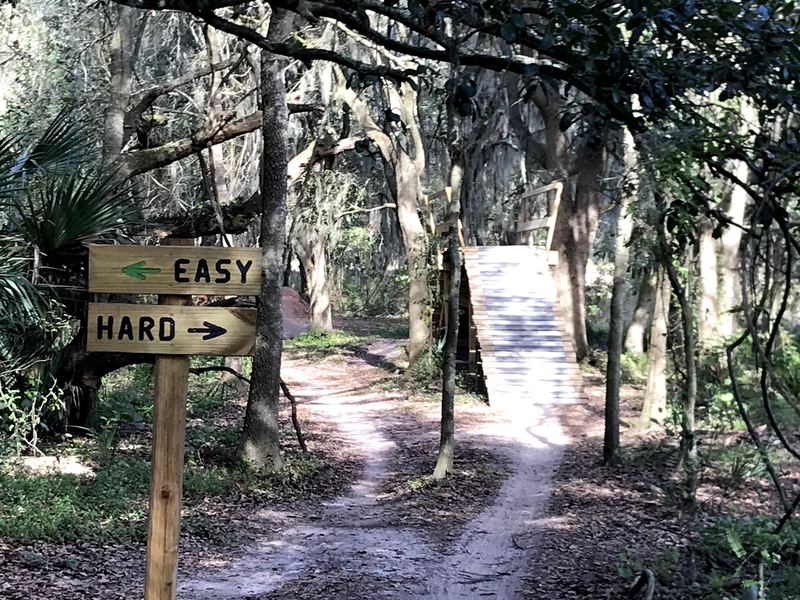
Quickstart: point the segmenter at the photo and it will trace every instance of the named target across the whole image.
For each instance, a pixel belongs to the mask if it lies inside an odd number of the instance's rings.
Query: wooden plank
[[[256,310],[251,308],[230,308],[124,304],[89,303],[87,328],[87,349],[91,352],[113,352],[182,355],[196,354],[203,355],[240,356],[251,354],[255,343]]]
[[[551,219],[552,218],[547,217],[541,218],[519,222],[516,227],[516,232],[519,233],[537,230],[546,228],[550,227]]]
[[[152,467],[149,506],[148,535],[146,561],[145,600],[172,600],[176,599],[178,550],[180,530],[186,419],[186,405],[188,388],[189,358],[185,356],[158,356],[155,361],[155,376],[153,428]],[[187,298],[179,296],[161,296],[162,310],[186,309]],[[189,244],[189,240],[174,240],[173,244]]]
[[[262,270],[261,265],[261,250],[257,248],[234,248],[181,246],[91,245],[89,249],[89,291],[102,293],[244,295],[256,296],[260,294]]]

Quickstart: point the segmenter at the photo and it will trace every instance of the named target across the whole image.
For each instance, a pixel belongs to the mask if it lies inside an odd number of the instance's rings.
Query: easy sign
[[[91,245],[89,253],[89,291],[103,293],[164,294],[199,294],[229,296],[238,295],[254,296],[260,294],[261,278],[261,252],[259,248],[237,248],[174,246],[141,246]]]

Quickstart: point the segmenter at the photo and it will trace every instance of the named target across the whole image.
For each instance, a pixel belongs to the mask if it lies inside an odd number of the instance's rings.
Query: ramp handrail
[[[564,185],[562,181],[555,181],[546,185],[535,188],[521,198],[523,202],[522,219],[516,222],[515,233],[519,234],[523,234],[542,229],[548,229],[545,245],[545,251],[549,252],[552,246],[555,231],[555,227],[561,200]],[[548,216],[540,218],[532,219],[528,219],[528,205],[527,200],[538,197],[551,191],[555,191],[555,196],[552,203],[548,207]]]

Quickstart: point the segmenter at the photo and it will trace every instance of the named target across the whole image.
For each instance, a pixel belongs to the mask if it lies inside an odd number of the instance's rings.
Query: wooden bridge
[[[522,198],[521,217],[516,223],[507,245],[487,246],[465,246],[461,221],[450,220],[431,227],[435,234],[445,233],[453,225],[458,226],[463,260],[460,301],[459,362],[488,394],[490,405],[524,402],[539,404],[571,404],[583,401],[582,379],[571,341],[566,332],[561,314],[552,268],[557,265],[557,253],[550,251],[563,185],[557,182],[534,190]],[[447,301],[450,277],[446,262],[442,258],[445,249],[441,248],[439,254],[441,305],[434,315],[435,328],[442,333],[447,325]],[[430,197],[450,201],[449,188]],[[543,197],[547,202],[537,204]]]

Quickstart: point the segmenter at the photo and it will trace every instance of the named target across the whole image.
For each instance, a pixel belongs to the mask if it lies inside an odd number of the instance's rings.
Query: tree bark
[[[641,354],[646,351],[647,331],[652,321],[656,295],[656,276],[652,273],[646,273],[642,277],[637,298],[637,303],[625,335],[625,352],[633,354]]]
[[[110,76],[110,99],[104,115],[102,158],[104,165],[118,160],[125,142],[125,119],[132,92],[133,71],[136,54],[137,40],[147,15],[127,6],[118,5],[118,22],[111,39],[109,68]]]
[[[720,251],[719,322],[719,335],[725,339],[735,335],[737,327],[737,317],[733,311],[741,302],[741,292],[738,283],[739,279],[740,247],[743,231],[738,227],[729,225],[722,234],[719,247]],[[739,186],[733,186],[728,199],[726,216],[735,223],[744,224],[745,212],[749,199],[747,192]],[[742,181],[748,181],[750,174],[750,169],[744,161],[737,161],[735,172],[736,176]]]
[[[280,453],[278,412],[280,393],[280,374],[283,326],[282,301],[283,252],[287,209],[288,127],[288,113],[284,75],[287,60],[262,50],[260,100],[263,117],[262,130],[263,143],[260,171],[260,182],[262,201],[260,238],[263,266],[261,295],[258,302],[255,351],[252,376],[241,443],[241,457],[250,464],[275,470],[282,467],[283,461]],[[267,36],[275,41],[284,39],[292,21],[291,13],[274,11]]]
[[[671,289],[669,280],[663,269],[659,268],[656,276],[655,295],[655,304],[650,331],[648,353],[648,375],[643,405],[638,425],[642,428],[648,428],[654,423],[661,425],[665,423],[667,408],[667,342]]]
[[[407,261],[409,281],[408,307],[409,319],[409,342],[408,346],[409,366],[413,366],[427,349],[429,340],[428,305],[430,297],[427,272],[428,266],[427,237],[419,215],[421,195],[420,176],[425,166],[425,151],[421,135],[416,107],[416,94],[409,84],[403,83],[400,90],[388,83],[385,87],[388,105],[399,109],[407,133],[407,144],[400,143],[383,131],[370,115],[368,107],[356,94],[353,89],[346,87],[343,76],[336,68],[337,94],[350,108],[354,117],[360,122],[367,135],[379,149],[391,172],[388,178],[396,200],[398,219],[403,236],[403,242]],[[413,146],[413,157],[410,150]]]
[[[737,315],[731,311],[741,304],[741,290],[739,284],[740,247],[743,231],[734,225],[728,225],[723,232],[719,243],[720,257],[719,335],[724,338],[735,336],[737,329]],[[734,223],[743,225],[745,220],[745,211],[750,200],[749,195],[741,186],[733,185],[726,203],[726,216]],[[759,131],[759,117],[758,112],[751,102],[743,99],[740,111],[742,121],[739,126],[739,135],[751,137],[753,131]],[[738,180],[747,183],[751,177],[751,170],[745,161],[736,160],[734,166],[734,173]]]
[[[699,272],[700,288],[698,314],[698,341],[702,349],[712,347],[717,340],[718,320],[717,302],[718,294],[717,249],[717,243],[713,236],[713,225],[706,220],[701,227],[699,242]]]
[[[628,290],[628,274],[629,252],[627,243],[632,231],[632,218],[629,212],[630,197],[628,193],[623,192],[622,201],[619,211],[617,230],[614,274],[611,301],[607,358],[605,411],[605,425],[603,455],[604,464],[610,464],[615,461],[619,452],[620,421],[619,416],[620,410],[621,358],[623,347],[624,325],[624,305]],[[626,131],[625,140],[625,171],[636,182],[636,155],[632,136]],[[638,186],[634,183],[631,194],[634,198]]]
[[[559,295],[559,304],[564,315],[567,332],[573,343],[577,360],[583,360],[589,352],[585,306],[586,268],[600,216],[601,180],[605,166],[606,151],[604,139],[586,139],[576,158],[578,177],[576,185],[572,185],[569,175],[570,171],[567,156],[567,138],[560,125],[564,109],[563,102],[558,90],[544,84],[539,86],[533,98],[544,121],[545,145],[545,167],[554,174],[554,179],[563,181],[564,187],[553,244],[559,255],[556,279]]]
[[[450,284],[448,292],[448,317],[445,338],[439,451],[433,475],[434,479],[442,479],[452,472],[455,441],[454,407],[456,380],[456,358],[458,341],[461,274],[461,250],[459,242],[458,227],[461,182],[463,178],[463,165],[456,160],[451,168],[450,186],[451,190],[448,214],[453,221],[449,228],[448,243],[448,260],[450,271]]]
[[[695,411],[697,392],[697,369],[695,351],[694,313],[688,290],[682,283],[669,254],[664,222],[658,225],[663,264],[674,294],[678,301],[680,308],[681,326],[683,337],[683,352],[685,375],[685,384],[682,392],[681,421],[680,466],[686,474],[686,490],[685,501],[691,508],[694,504],[698,480],[697,447],[695,428]]]
[[[328,279],[327,254],[326,250],[327,236],[316,231],[314,225],[300,224],[297,229],[295,249],[298,257],[303,265],[307,280],[310,309],[310,326],[312,330],[327,331],[333,331],[329,280]]]

